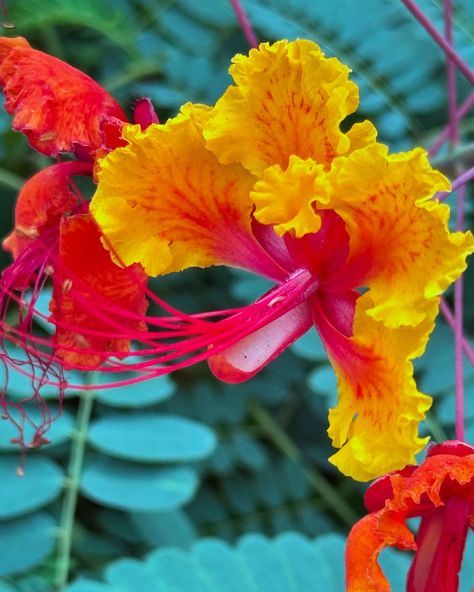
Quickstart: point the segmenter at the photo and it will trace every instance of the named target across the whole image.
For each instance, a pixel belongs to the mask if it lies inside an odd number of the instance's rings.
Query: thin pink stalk
[[[450,133],[450,127],[448,124],[438,136],[430,148],[428,153],[431,158],[437,154],[444,143],[449,137]],[[472,92],[462,104],[460,108],[456,111],[456,118],[459,122],[474,106],[474,92]]]
[[[456,71],[456,67],[454,61],[448,57],[446,65],[448,100],[449,126],[448,124],[450,142],[454,145],[459,142],[459,134],[457,112]],[[446,41],[451,45],[453,45],[452,19],[452,0],[444,0],[444,20]]]
[[[470,181],[474,178],[474,167],[472,167],[460,175],[452,182],[451,187],[451,191],[443,192],[438,192],[433,198],[442,201],[448,197],[453,193],[466,185]]]
[[[239,0],[231,0],[231,4],[241,28],[248,43],[251,48],[256,48],[258,45],[258,40],[256,35],[251,25],[246,13],[241,4]]]
[[[431,36],[438,45],[454,63],[467,80],[474,86],[474,72],[455,50],[452,46],[436,29],[428,18],[412,0],[401,0],[408,9]]]
[[[440,310],[444,317],[450,328],[454,331],[455,327],[455,320],[454,315],[449,306],[444,299],[441,299]],[[463,336],[462,343],[462,347],[464,354],[473,367],[474,365],[474,350],[467,339]]]
[[[462,275],[457,281],[454,288],[454,330],[455,352],[455,391],[456,395],[455,406],[455,416],[456,436],[458,440],[464,440],[465,429],[464,424],[464,384],[463,361],[463,319],[464,315],[463,306],[463,280]],[[448,108],[449,120],[449,140],[452,147],[459,143],[459,130],[457,114],[456,72],[454,60],[448,55],[446,66],[447,74]],[[444,0],[444,15],[445,35],[447,43],[453,46],[452,16],[452,0]],[[457,202],[456,225],[457,230],[462,231],[464,226],[464,215],[465,185],[461,185],[457,193]]]

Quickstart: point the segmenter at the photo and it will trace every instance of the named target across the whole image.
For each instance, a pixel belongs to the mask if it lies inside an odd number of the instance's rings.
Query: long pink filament
[[[241,4],[239,0],[231,0],[231,4],[236,16],[240,26],[248,43],[251,48],[256,48],[258,45],[258,40],[256,35],[251,25],[246,13]]]
[[[457,440],[464,440],[464,386],[463,363],[463,282],[462,275],[457,281],[454,288],[454,329],[455,351],[455,389],[456,397],[455,401],[456,433]],[[449,126],[449,140],[452,147],[456,146],[459,142],[459,121],[457,117],[456,66],[452,58],[448,55],[446,65],[448,100]],[[444,0],[444,20],[446,41],[453,47],[452,14],[452,0]],[[462,231],[464,224],[464,208],[465,184],[458,189],[457,196],[456,229]]]

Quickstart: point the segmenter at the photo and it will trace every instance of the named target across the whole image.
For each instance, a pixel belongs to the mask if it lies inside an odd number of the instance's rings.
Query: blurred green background
[[[245,385],[225,386],[212,378],[205,364],[132,388],[101,392],[94,398],[69,392],[62,413],[49,431],[50,445],[27,453],[24,478],[16,477],[15,468],[23,463],[20,449],[11,442],[16,430],[5,421],[0,427],[0,592],[44,592],[64,589],[73,592],[188,592],[247,591],[338,592],[344,590],[343,558],[345,537],[351,524],[362,515],[364,485],[343,477],[328,463],[327,410],[335,401],[335,379],[317,335],[312,331],[257,377]],[[175,114],[184,101],[213,103],[230,82],[227,70],[231,56],[248,48],[227,0],[16,0],[7,6],[18,35],[26,36],[32,45],[71,63],[96,79],[128,110],[139,96],[150,96],[162,121]],[[394,152],[422,144],[427,148],[446,123],[447,107],[444,56],[398,0],[242,0],[260,40],[311,38],[351,67],[361,95],[360,120],[368,116],[377,124],[381,138]],[[153,283],[160,295],[188,312],[248,303],[267,288],[265,282],[235,270],[188,271]],[[436,399],[422,431],[438,441],[454,435],[454,343],[449,329],[440,321],[424,357],[416,363],[420,387]],[[49,160],[31,150],[23,136],[10,131],[11,118],[0,111],[0,185],[2,193],[1,235],[11,230],[14,199],[24,180]],[[474,114],[462,120],[462,145],[442,150],[433,162],[452,177],[457,167],[474,166]],[[455,1],[455,45],[464,59],[474,68],[474,3],[470,0]],[[411,555],[384,551],[383,561],[395,591],[401,590]],[[473,368],[466,365],[467,440],[474,442]],[[474,543],[469,539],[460,592],[469,592],[474,584]],[[474,281],[472,271],[466,273],[466,329],[474,334]],[[442,31],[441,2],[420,0],[419,4]],[[12,374],[9,397],[28,397],[28,382]],[[467,97],[470,87],[458,76],[459,99]],[[466,224],[472,224],[472,190],[468,194]],[[53,412],[57,403],[52,392],[46,395]],[[2,267],[9,263],[7,254],[0,254]]]

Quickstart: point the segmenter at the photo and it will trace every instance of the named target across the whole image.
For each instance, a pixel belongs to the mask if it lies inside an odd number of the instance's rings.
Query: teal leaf
[[[299,357],[312,361],[327,361],[327,354],[320,338],[317,332],[313,330],[310,330],[290,346],[291,350]]]
[[[183,511],[177,510],[176,511],[155,513],[142,513],[136,512],[129,515],[131,522],[146,543],[153,547],[172,546],[187,549],[194,543],[197,538],[197,532],[192,522]]]
[[[194,495],[198,481],[195,472],[187,468],[175,467],[164,468],[155,466],[120,461],[108,458],[100,457],[86,465],[83,475],[81,486],[81,490],[86,497],[105,506],[124,510],[148,512],[173,510],[181,506],[190,500]]]
[[[159,590],[157,578],[149,570],[143,569],[143,564],[137,560],[125,558],[114,562],[109,565],[105,572],[105,576],[107,580],[111,585],[112,589],[122,592],[149,592],[152,590]]]
[[[0,582],[0,592],[15,592],[15,589],[8,584],[3,582]]]
[[[113,592],[110,586],[104,583],[98,582],[98,581],[85,578],[80,578],[72,584],[65,589],[65,592]]]
[[[98,389],[96,392],[96,399],[102,403],[109,406],[121,408],[140,408],[159,403],[167,399],[173,395],[175,391],[175,385],[171,378],[165,375],[135,384],[132,387],[128,385],[120,387],[113,387],[105,389]],[[120,374],[114,374],[113,380],[116,381],[120,380]],[[101,377],[104,382],[108,379],[106,374]],[[129,374],[125,377],[129,379],[131,375]]]
[[[89,434],[89,442],[100,451],[113,456],[124,459],[145,462],[180,462],[200,460],[211,454],[216,445],[216,439],[212,431],[206,426],[195,421],[182,417],[152,413],[135,412],[135,413],[108,414],[92,423]]]
[[[74,417],[68,412],[63,409],[60,415],[57,407],[49,405],[49,410],[52,422],[45,435],[49,443],[42,445],[42,449],[61,444],[68,440],[74,428]],[[15,408],[10,408],[10,414],[17,423],[22,426],[22,431],[25,445],[31,443],[35,433],[34,425],[39,426],[44,419],[40,411],[35,405],[25,405],[24,408],[28,420],[22,425],[22,414]],[[18,428],[12,421],[6,421],[1,424],[0,439],[0,450],[17,451],[18,453],[20,449],[18,443],[13,441],[20,435]]]
[[[46,457],[38,456],[27,456],[23,467],[20,467],[22,461],[21,455],[1,455],[0,460],[0,519],[10,518],[30,512],[46,505],[58,497],[61,491],[63,482],[63,471],[56,463]],[[19,467],[24,471],[24,476],[19,476],[18,471]]]
[[[413,555],[411,553],[404,551],[403,552],[393,548],[385,548],[380,555],[379,560],[380,565],[391,586],[392,590],[404,590],[406,587],[406,582],[408,570],[410,566]]]
[[[44,513],[39,513],[25,517],[0,523],[0,539],[3,543],[0,555],[0,575],[4,576],[25,571],[39,564],[52,552],[55,542],[56,523],[52,517]]]

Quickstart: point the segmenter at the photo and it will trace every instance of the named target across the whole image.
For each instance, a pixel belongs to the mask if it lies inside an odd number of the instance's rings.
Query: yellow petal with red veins
[[[91,204],[91,211],[104,236],[104,244],[110,248],[115,259],[126,265],[139,262],[150,276],[177,271],[193,266],[200,267],[223,264],[259,269],[263,251],[253,237],[250,226],[252,205],[249,194],[255,180],[241,165],[222,166],[213,154],[205,148],[201,124],[209,112],[205,107],[188,105],[180,115],[163,125],[150,125],[144,133],[136,126],[127,126],[123,133],[128,145],[115,150],[101,161],[98,173],[98,188]]]
[[[349,152],[352,138],[339,130],[341,121],[356,110],[358,103],[358,90],[355,84],[348,80],[349,69],[335,58],[326,58],[319,47],[306,39],[292,42],[280,41],[272,45],[263,42],[258,49],[252,49],[248,57],[239,54],[233,58],[233,64],[229,71],[236,84],[228,88],[213,110],[204,132],[208,146],[224,164],[239,162],[251,172],[260,176],[266,167],[277,164],[286,170],[290,155],[294,154],[303,159],[310,158],[327,168],[335,156]],[[374,128],[367,125],[363,128],[359,127],[353,136],[354,143],[374,140]]]
[[[54,156],[61,152],[73,151],[77,144],[93,150],[102,146],[102,137],[100,131],[100,121],[105,116],[126,120],[124,113],[118,104],[102,87],[81,71],[54,57],[32,48],[24,38],[0,38],[0,84],[6,96],[5,110],[14,115],[13,128],[24,133],[28,138],[32,147],[45,155]]]
[[[436,192],[449,189],[449,181],[440,173],[432,169],[423,150],[419,148],[406,153],[389,155],[386,146],[373,144],[344,157],[336,159],[328,176],[333,189],[331,201],[326,207],[333,210],[344,219],[350,238],[350,251],[348,267],[361,267],[357,262],[365,261],[366,273],[360,284],[369,287],[373,304],[366,314],[390,327],[419,324],[430,313],[430,304],[466,269],[466,256],[474,251],[474,239],[471,233],[448,232],[449,207],[430,199]]]
[[[261,223],[274,225],[275,232],[281,237],[288,231],[294,237],[299,238],[309,233],[317,232],[321,225],[321,220],[316,210],[316,203],[328,203],[330,186],[326,178],[324,168],[310,159],[302,160],[294,155],[290,157],[288,168],[284,170],[278,165],[269,168],[264,171],[263,178],[257,182],[251,194],[251,198],[255,205],[254,217]]]
[[[328,317],[324,303],[315,309],[315,322],[326,347],[338,380],[338,405],[329,412],[329,426],[328,433],[335,447],[341,449],[329,459],[343,473],[361,481],[366,481],[415,462],[415,455],[427,444],[427,439],[418,437],[418,426],[431,404],[431,398],[419,392],[414,381],[412,359],[421,354],[432,329],[437,310],[436,304],[431,302],[430,311],[424,322],[415,327],[390,328],[368,316],[367,312],[373,305],[369,292],[357,299],[352,337],[347,337],[336,330]]]

